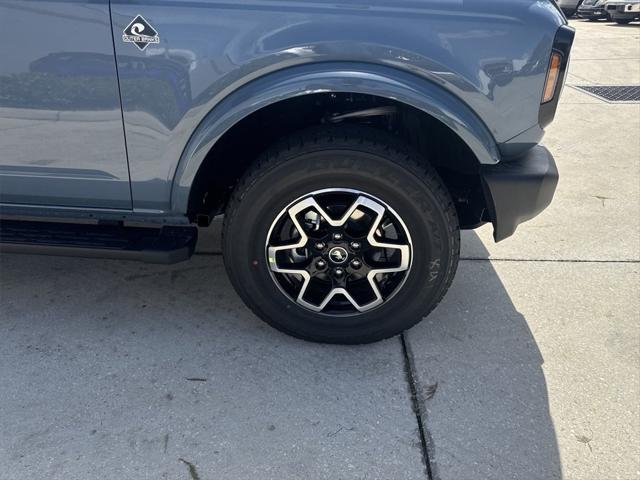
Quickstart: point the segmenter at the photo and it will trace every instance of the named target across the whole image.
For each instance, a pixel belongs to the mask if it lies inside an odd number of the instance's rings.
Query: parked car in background
[[[575,15],[577,11],[579,6],[582,4],[583,0],[558,0],[558,5],[566,16],[568,18],[569,18]]]
[[[626,1],[608,1],[606,4],[606,10],[611,20],[616,22],[619,24],[627,24],[633,21],[640,20],[640,0],[628,0]]]
[[[587,19],[591,21],[595,21],[605,19],[609,19],[609,16],[605,7],[606,0],[584,0],[578,8],[578,15],[580,18]]]

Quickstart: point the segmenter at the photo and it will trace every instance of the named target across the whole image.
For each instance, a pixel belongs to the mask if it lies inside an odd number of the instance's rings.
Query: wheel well
[[[398,136],[415,148],[435,167],[446,185],[455,203],[462,228],[472,228],[480,224],[486,207],[479,176],[479,163],[475,155],[457,134],[441,122],[428,114],[398,101],[372,95],[344,93],[318,93],[287,99],[260,109],[236,124],[222,136],[208,153],[196,176],[190,193],[188,214],[190,219],[206,226],[214,215],[224,213],[230,193],[239,179],[260,154],[279,139],[299,130],[320,124],[355,123],[386,131]]]

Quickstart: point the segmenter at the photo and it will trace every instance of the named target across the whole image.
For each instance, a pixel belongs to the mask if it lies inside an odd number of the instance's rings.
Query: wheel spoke
[[[365,305],[360,305],[348,292],[345,288],[333,288],[327,295],[320,305],[313,305],[303,300],[299,297],[298,301],[303,305],[315,311],[320,312],[324,309],[335,296],[340,295],[344,296],[352,305],[357,310],[360,312],[364,312],[380,304],[378,300],[369,303]]]
[[[379,226],[383,218],[385,212],[384,207],[380,206],[383,209],[378,209],[377,213],[377,217],[367,237],[367,240],[371,246],[386,249],[391,249],[398,250],[401,256],[400,265],[393,267],[387,267],[372,269],[367,275],[367,279],[376,297],[378,304],[383,302],[383,298],[379,288],[376,282],[376,276],[380,274],[387,274],[400,272],[408,270],[410,265],[410,245],[401,245],[378,241],[375,237],[375,233]]]
[[[281,269],[278,264],[277,259],[277,253],[281,251],[286,251],[293,250],[304,247],[308,241],[308,237],[304,231],[297,218],[297,214],[301,210],[297,210],[295,206],[286,211],[301,238],[298,241],[292,244],[277,246],[268,245],[268,262],[272,271],[280,273],[299,273],[303,271],[308,274],[305,270]]]
[[[379,205],[366,197],[360,196],[356,199],[340,219],[333,219],[318,203],[313,196],[312,196],[297,204],[288,210],[290,216],[293,217],[305,210],[309,208],[315,209],[326,221],[331,227],[343,227],[356,210],[361,206],[369,207],[372,204]]]

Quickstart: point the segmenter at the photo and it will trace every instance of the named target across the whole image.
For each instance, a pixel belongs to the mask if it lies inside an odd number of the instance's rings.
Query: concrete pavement
[[[406,334],[413,354],[429,438],[434,479],[632,479],[637,478],[640,419],[638,412],[639,385],[638,370],[638,264],[530,262],[469,262],[463,262],[449,299],[430,318]]]
[[[640,477],[640,104],[610,104],[574,89],[573,85],[603,84],[608,85],[640,84],[640,28],[573,20],[577,32],[568,81],[555,122],[549,129],[544,142],[556,156],[561,177],[556,197],[548,210],[532,221],[520,226],[515,237],[494,245],[491,226],[463,234],[463,260],[457,280],[443,305],[425,322],[407,333],[422,394],[425,428],[428,433],[434,479],[635,479]]]
[[[169,479],[396,478],[400,471],[409,479],[423,476],[420,442],[405,379],[404,361],[398,338],[367,347],[349,349],[301,342],[269,328],[251,314],[233,292],[218,256],[199,256],[188,263],[170,268],[123,262],[6,255],[0,258],[1,277],[0,400],[0,479]]]

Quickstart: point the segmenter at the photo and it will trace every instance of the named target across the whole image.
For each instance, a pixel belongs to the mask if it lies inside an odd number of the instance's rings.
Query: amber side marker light
[[[557,52],[553,52],[551,56],[548,73],[546,78],[544,91],[542,101],[543,104],[553,100],[560,75],[560,70],[562,59],[562,55]]]

